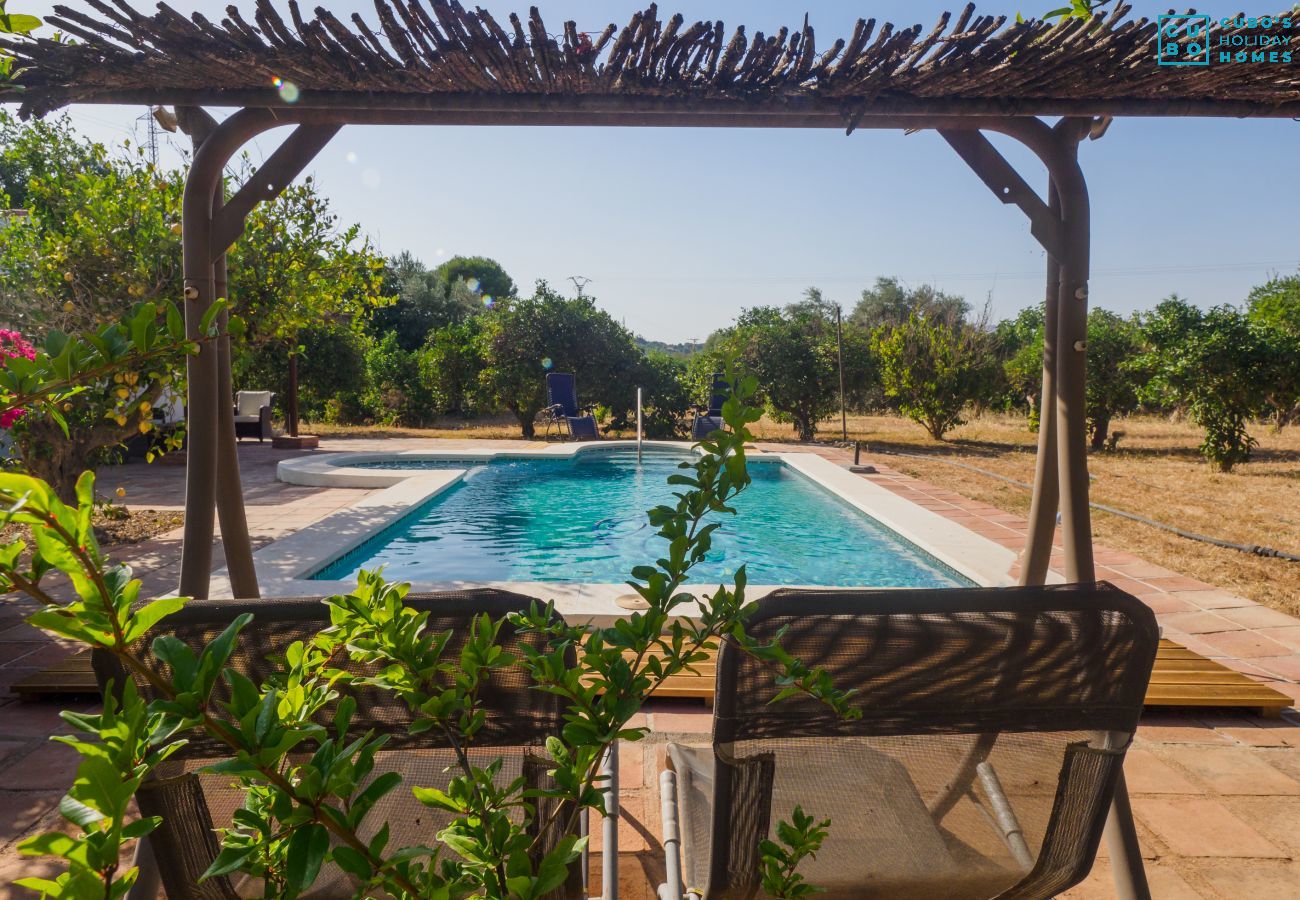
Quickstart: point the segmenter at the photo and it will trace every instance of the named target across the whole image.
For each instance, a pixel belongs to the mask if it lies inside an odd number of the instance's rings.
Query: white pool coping
[[[352,505],[260,549],[253,557],[263,596],[285,597],[345,593],[354,587],[353,581],[311,580],[310,575],[354,549],[420,505],[461,481],[469,468],[428,471],[365,469],[358,464],[386,460],[463,460],[476,464],[496,459],[523,458],[568,458],[580,454],[635,449],[635,441],[605,441],[589,443],[552,444],[544,447],[332,453],[282,460],[278,465],[277,478],[286,483],[312,486],[369,489],[373,491]],[[1018,554],[835,463],[813,453],[750,451],[753,463],[782,462],[980,586],[1003,586],[1013,583],[1007,574]],[[631,592],[627,584],[568,584],[521,582],[414,582],[411,589],[425,591],[496,587],[555,602],[558,612],[573,619],[605,622],[627,614],[615,601]],[[646,441],[647,452],[683,451],[684,442]],[[217,596],[230,593],[225,570],[218,572],[213,586]],[[750,585],[746,595],[756,598],[779,587],[768,585]]]

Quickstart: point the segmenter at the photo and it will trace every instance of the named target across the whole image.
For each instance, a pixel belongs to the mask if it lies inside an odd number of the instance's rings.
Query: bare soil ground
[[[1190,531],[1240,544],[1265,546],[1300,555],[1300,428],[1291,427],[1273,435],[1265,425],[1251,430],[1260,444],[1251,461],[1227,473],[1216,472],[1198,455],[1199,431],[1191,424],[1150,417],[1133,417],[1114,425],[1122,434],[1117,450],[1090,454],[1091,500]],[[849,440],[863,440],[869,450],[924,454],[932,458],[892,457],[887,462],[901,471],[1013,513],[1028,513],[1029,491],[943,461],[957,461],[1024,482],[1033,481],[1036,440],[1021,417],[984,416],[951,432],[943,442],[934,441],[920,426],[895,416],[849,418]],[[1256,556],[1197,542],[1104,512],[1093,511],[1094,534],[1097,541],[1283,611],[1300,615],[1300,563]],[[759,427],[769,439],[790,439],[787,427],[765,422]],[[839,436],[839,421],[824,424],[822,434]]]
[[[1118,421],[1113,428],[1123,433],[1116,450],[1091,454],[1091,500],[1191,531],[1240,544],[1261,545],[1300,555],[1300,426],[1274,434],[1263,424],[1251,430],[1259,445],[1252,460],[1230,473],[1217,473],[1198,455],[1199,432],[1192,424],[1151,417],[1136,417]],[[889,463],[899,470],[1013,513],[1028,512],[1029,491],[944,461],[957,461],[1024,482],[1032,482],[1037,438],[1020,417],[987,415],[951,431],[944,442],[934,441],[919,425],[895,416],[850,416],[848,440],[863,440],[870,452],[923,454],[931,458],[889,457]],[[1097,541],[1289,613],[1300,615],[1300,563],[1255,556],[1198,542],[1102,512],[1094,512],[1094,533]],[[449,420],[432,429],[313,426],[315,433],[330,435],[479,438],[518,438],[518,425],[509,417],[474,420]],[[763,420],[756,430],[764,440],[795,441],[790,426]],[[839,419],[823,422],[818,436],[830,441],[840,438]]]
[[[163,511],[148,509],[136,509],[124,517],[117,513],[110,514],[98,509],[94,515],[93,524],[96,538],[101,548],[138,543],[180,527],[184,521],[184,515],[178,511]],[[19,539],[30,542],[27,525],[9,525],[0,530],[0,543]]]

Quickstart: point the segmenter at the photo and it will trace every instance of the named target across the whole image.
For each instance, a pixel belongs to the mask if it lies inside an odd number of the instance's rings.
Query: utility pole
[[[841,307],[837,302],[836,307],[836,322],[837,352],[839,383],[839,394],[842,425],[842,440],[847,442],[847,424],[845,402],[845,388],[843,362],[842,323]]]
[[[577,293],[577,297],[580,299],[584,297],[584,293],[585,287],[593,280],[587,277],[579,275],[575,275],[568,278],[575,286]]]

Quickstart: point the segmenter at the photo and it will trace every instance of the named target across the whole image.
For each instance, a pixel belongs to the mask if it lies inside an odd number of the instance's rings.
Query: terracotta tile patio
[[[1240,714],[1162,712],[1145,716],[1126,768],[1153,895],[1160,900],[1248,897],[1263,900],[1300,897],[1300,716],[1293,708],[1275,720]],[[17,858],[14,843],[31,832],[57,827],[59,787],[70,780],[72,759],[49,746],[49,735],[63,732],[59,708],[90,708],[93,701],[21,703],[7,695],[8,684],[68,651],[21,623],[24,604],[0,605],[0,898],[24,893],[5,886],[16,876],[47,871],[45,863]],[[1300,621],[1114,549],[1097,547],[1098,575],[1138,595],[1153,608],[1170,638],[1300,699]],[[651,900],[662,873],[657,781],[666,740],[706,743],[711,713],[698,701],[653,702],[645,717],[653,733],[641,744],[623,746],[620,884],[627,900]],[[293,454],[250,445],[241,449],[250,527],[256,545],[264,544],[356,501],[367,491],[287,486],[274,481],[274,462]],[[1011,548],[1024,546],[1025,520],[899,473],[878,458],[870,458],[878,473],[865,477]],[[131,466],[102,471],[101,490],[126,487],[128,506],[180,508],[184,489],[181,469]],[[118,551],[117,556],[132,563],[150,593],[173,590],[178,574],[179,531]],[[1112,897],[1113,893],[1104,850],[1086,883],[1064,895],[1072,900]],[[347,439],[323,442],[323,449],[376,450],[380,441]],[[847,465],[850,452],[829,447],[800,447]],[[383,449],[428,448],[429,441],[406,439],[382,441]],[[593,883],[599,885],[598,857],[593,856]],[[463,442],[441,442],[450,450]]]

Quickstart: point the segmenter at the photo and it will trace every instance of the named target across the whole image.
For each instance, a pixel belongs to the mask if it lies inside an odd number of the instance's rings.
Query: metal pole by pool
[[[637,460],[639,464],[642,459],[643,425],[642,411],[643,389],[639,386],[637,389],[636,429],[637,435]]]
[[[845,387],[843,361],[842,324],[841,307],[836,304],[836,323],[837,353],[839,384],[839,396],[842,426],[842,440],[847,442],[847,425],[845,403]]]
[[[618,825],[620,817],[618,790],[618,747],[615,743],[609,748],[601,768],[601,774],[606,776],[605,791],[605,815],[602,832],[603,841],[602,864],[602,889],[601,900],[617,900],[618,890]]]

